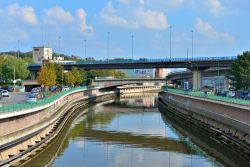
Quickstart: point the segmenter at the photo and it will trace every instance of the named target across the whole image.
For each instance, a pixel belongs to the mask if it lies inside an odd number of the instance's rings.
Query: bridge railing
[[[190,96],[203,98],[212,100],[225,102],[229,103],[233,103],[243,105],[250,106],[250,100],[246,100],[237,98],[226,97],[214,95],[210,93],[205,94],[204,92],[198,91],[187,91],[179,89],[176,89],[164,87],[162,89],[165,91],[179,94],[188,95]]]
[[[171,58],[153,59],[149,59],[145,58],[132,60],[132,59],[113,60],[103,60],[91,61],[85,62],[87,61],[71,62],[64,63],[62,62],[58,64],[67,65],[77,65],[94,64],[109,64],[126,63],[151,63],[164,62],[168,63],[169,62],[182,62],[186,61],[190,62],[203,61],[218,61],[233,60],[237,59],[237,56],[229,56],[225,57],[205,57],[187,58]],[[42,64],[31,64],[28,66],[37,66]]]
[[[27,102],[11,104],[8,104],[0,106],[0,114],[8,112],[17,111],[25,110],[35,108],[41,106],[43,106],[52,102],[53,102],[63,96],[75,91],[83,90],[87,90],[87,87],[80,87],[76,88],[73,88],[69,90],[58,93],[47,98],[42,99],[37,101],[38,102]]]

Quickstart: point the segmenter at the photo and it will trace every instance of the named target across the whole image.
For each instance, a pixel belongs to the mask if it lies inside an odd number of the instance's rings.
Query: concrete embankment
[[[161,106],[165,109],[160,111],[166,114],[170,113],[180,117],[184,118],[190,122],[188,123],[194,124],[208,130],[213,132],[222,137],[226,142],[231,143],[241,150],[247,154],[250,154],[250,107],[248,106],[241,105],[224,102],[211,100],[207,99],[180,94],[169,92],[163,91],[159,93],[159,104]]]
[[[30,109],[20,111],[8,112],[0,115],[0,166],[9,166],[33,154],[42,147],[48,144],[52,140],[56,137],[63,127],[74,111],[80,107],[87,107],[92,104],[108,100],[114,98],[114,92],[104,93],[98,93],[96,89],[89,90],[77,90],[69,93],[48,104]]]

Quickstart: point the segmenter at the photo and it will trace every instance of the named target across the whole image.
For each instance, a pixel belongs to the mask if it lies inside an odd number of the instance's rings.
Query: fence
[[[188,95],[190,96],[203,98],[212,100],[225,102],[230,103],[240,104],[243,105],[250,106],[250,100],[246,100],[237,98],[232,98],[228,97],[218,96],[211,94],[210,93],[206,94],[204,92],[198,91],[187,91],[179,89],[175,89],[171,88],[163,87],[163,90],[166,91],[175,93],[179,94]]]
[[[86,90],[89,88],[87,87],[80,87],[76,88],[73,88],[69,90],[65,91],[63,91],[54,95],[48,97],[37,101],[38,102],[27,102],[11,104],[4,105],[0,106],[0,114],[12,111],[16,111],[30,109],[41,106],[48,104],[69,93],[80,90]]]

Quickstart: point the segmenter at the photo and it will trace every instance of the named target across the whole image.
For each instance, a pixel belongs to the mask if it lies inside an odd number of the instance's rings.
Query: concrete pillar
[[[31,80],[35,80],[36,78],[36,72],[32,72],[30,73],[31,77]]]
[[[163,78],[164,77],[163,74],[163,68],[156,68],[155,73],[155,78]]]
[[[201,82],[202,80],[201,75],[201,71],[197,70],[194,70],[193,73],[193,90],[196,91],[201,89]]]

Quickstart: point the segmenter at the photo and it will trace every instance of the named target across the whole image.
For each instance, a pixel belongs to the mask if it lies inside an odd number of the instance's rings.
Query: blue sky
[[[99,59],[105,59],[107,56],[107,32],[110,32],[110,58],[121,57],[131,58],[131,36],[133,33],[134,39],[134,58],[160,58],[169,57],[169,27],[172,26],[172,57],[186,57],[186,51],[188,47],[191,51],[191,30],[194,30],[194,57],[227,56],[233,56],[250,49],[250,1],[248,0],[134,0],[75,0],[71,1],[67,0],[7,0],[0,0],[0,51],[5,51],[16,50],[18,45],[18,39],[20,42],[20,51],[27,51],[31,50],[33,46],[43,45],[42,44],[51,46],[55,52],[59,51],[66,54],[78,55],[84,58],[84,40],[87,40],[87,56]],[[59,48],[59,36],[61,39]]]

